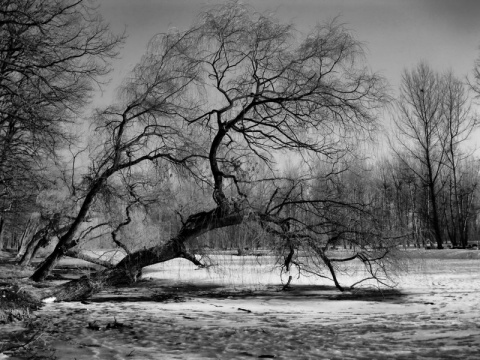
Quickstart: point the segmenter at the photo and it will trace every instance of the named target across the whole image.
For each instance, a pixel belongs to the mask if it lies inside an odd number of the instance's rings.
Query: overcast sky
[[[480,35],[480,0],[243,0],[244,3],[252,4],[258,11],[275,11],[280,19],[296,24],[298,30],[307,31],[317,23],[327,21],[337,16],[355,33],[357,38],[365,43],[367,50],[367,60],[370,67],[375,71],[382,73],[389,81],[393,89],[397,89],[403,69],[414,66],[423,59],[438,71],[453,70],[457,76],[466,76],[472,73],[473,64],[479,53]],[[185,29],[195,20],[195,16],[207,5],[213,5],[220,2],[211,0],[98,0],[101,12],[114,31],[121,31],[126,28],[128,38],[121,54],[121,60],[116,62],[112,87],[117,86],[121,80],[136,63],[144,52],[148,41],[153,35],[164,32],[171,27]],[[107,93],[105,97],[112,95]]]

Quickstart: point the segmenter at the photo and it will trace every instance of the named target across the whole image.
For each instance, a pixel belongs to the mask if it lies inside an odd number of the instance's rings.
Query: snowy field
[[[365,291],[340,293],[324,281],[294,277],[291,290],[281,292],[282,280],[268,257],[235,257],[234,265],[226,265],[228,259],[219,259],[219,269],[201,270],[183,260],[177,260],[144,269],[144,279],[133,288],[122,288],[103,292],[86,302],[55,303],[46,305],[34,320],[43,331],[33,349],[37,355],[60,359],[242,359],[264,358],[285,359],[478,359],[480,355],[480,251],[446,250],[415,253],[416,260],[408,262],[408,272],[399,277],[398,293],[387,291],[382,294]]]

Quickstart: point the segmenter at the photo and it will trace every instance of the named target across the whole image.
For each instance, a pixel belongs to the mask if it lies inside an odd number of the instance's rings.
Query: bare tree
[[[0,7],[0,212],[17,216],[22,210],[35,204],[34,199],[48,177],[47,167],[53,165],[52,159],[56,159],[58,150],[75,139],[68,125],[73,125],[89,99],[94,86],[100,84],[101,77],[109,72],[109,60],[116,56],[123,38],[111,34],[106,23],[97,14],[91,2],[84,0],[0,0]]]
[[[467,224],[472,212],[471,207],[473,203],[470,200],[474,193],[476,185],[472,184],[467,185],[466,182],[473,180],[464,164],[468,163],[472,156],[472,152],[467,150],[464,145],[478,125],[478,118],[472,115],[469,96],[464,83],[450,72],[445,74],[443,88],[444,99],[442,104],[443,122],[441,130],[445,135],[445,140],[443,144],[443,150],[446,155],[445,161],[447,169],[446,174],[447,192],[445,208],[448,234],[453,245],[466,247],[468,243],[468,228]]]
[[[346,288],[338,279],[338,273],[352,272],[352,263],[361,264],[368,276],[350,282],[349,289],[371,279],[386,286],[393,283],[389,273],[395,258],[396,249],[402,236],[395,236],[398,229],[391,229],[391,220],[394,216],[382,213],[382,191],[375,187],[371,170],[363,166],[361,159],[356,159],[356,164],[351,160],[339,164],[318,166],[314,177],[310,179],[296,179],[297,185],[290,187],[282,194],[278,193],[269,209],[269,213],[283,212],[283,225],[286,231],[278,231],[276,235],[285,241],[279,243],[284,251],[285,267],[296,266],[299,271],[331,279],[337,288],[342,291]],[[338,247],[344,247],[342,252],[337,251]]]
[[[443,150],[446,135],[442,133],[443,99],[443,80],[438,74],[434,73],[426,63],[421,63],[411,71],[405,71],[402,78],[401,93],[397,106],[399,115],[395,117],[396,132],[396,139],[399,145],[405,152],[396,151],[397,156],[414,171],[428,191],[429,207],[428,216],[435,241],[439,249],[443,248],[443,233],[440,225],[441,217],[439,206],[439,193],[443,186],[441,176],[444,167],[446,154]],[[408,158],[413,159],[416,165],[409,163]]]
[[[416,174],[416,176],[427,191],[425,198],[427,202],[423,210],[438,248],[442,249],[446,234],[455,247],[459,243],[466,247],[466,229],[465,222],[470,210],[463,206],[459,189],[462,185],[461,164],[471,156],[464,145],[477,125],[477,118],[472,116],[468,93],[464,84],[451,73],[439,74],[431,70],[427,64],[421,62],[415,69],[404,73],[400,99],[398,103],[398,115],[395,119],[398,143],[403,151],[396,151],[397,157]]]
[[[87,296],[105,286],[136,278],[136,274],[145,266],[179,257],[195,261],[195,257],[187,252],[186,243],[209,231],[250,221],[259,222],[266,230],[287,241],[305,235],[309,228],[304,226],[290,235],[288,229],[300,222],[285,215],[286,206],[303,204],[311,208],[323,202],[319,199],[291,200],[290,196],[281,196],[260,207],[254,207],[244,190],[244,174],[249,159],[254,158],[271,165],[278,151],[295,154],[306,161],[309,156],[335,157],[346,152],[364,134],[366,139],[376,126],[376,109],[381,106],[384,96],[382,79],[368,71],[363,65],[362,47],[345,28],[335,22],[318,26],[307,36],[299,39],[292,25],[281,24],[274,18],[253,12],[250,8],[234,2],[210,10],[201,15],[197,24],[184,32],[174,32],[153,38],[146,54],[124,86],[124,101],[99,112],[96,119],[97,129],[105,136],[91,167],[90,182],[83,203],[72,226],[60,240],[55,250],[31,277],[35,280],[43,280],[59,258],[75,245],[74,235],[101,188],[128,169],[139,167],[145,162],[169,164],[171,169],[178,168],[212,188],[213,208],[186,216],[180,231],[167,242],[129,254],[113,268],[55,289],[52,293],[60,300]],[[313,244],[320,240],[313,234],[309,234]],[[302,194],[302,187],[296,186],[295,194]]]

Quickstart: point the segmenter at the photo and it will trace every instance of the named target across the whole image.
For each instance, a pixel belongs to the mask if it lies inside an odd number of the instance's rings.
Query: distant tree
[[[244,189],[244,182],[279,182],[279,175],[261,179],[249,170],[252,158],[271,165],[277,154],[292,154],[306,161],[310,157],[338,157],[348,152],[355,142],[367,137],[376,127],[376,110],[384,103],[383,80],[366,69],[362,62],[362,47],[344,27],[335,23],[317,26],[309,35],[300,39],[292,25],[285,25],[270,17],[256,13],[246,6],[233,2],[213,8],[200,16],[199,22],[185,32],[176,31],[152,38],[147,52],[123,88],[123,101],[98,113],[96,118],[97,132],[103,136],[89,175],[90,181],[77,217],[52,253],[31,277],[35,280],[43,280],[59,259],[76,244],[74,235],[101,189],[129,169],[139,169],[146,163],[161,164],[180,176],[188,176],[211,188],[213,198],[210,209],[185,216],[179,232],[166,242],[132,252],[114,267],[53,290],[54,296],[61,300],[87,296],[104,286],[135,279],[142,267],[180,257],[184,257],[201,265],[187,250],[186,244],[209,231],[253,221],[261,225],[265,231],[286,242],[301,238],[316,247],[328,266],[331,262],[323,253],[321,239],[297,218],[287,216],[289,206],[299,207],[299,214],[312,210],[325,212],[324,204],[329,204],[331,209],[338,208],[339,219],[343,210],[333,202],[312,198],[303,182],[298,182],[292,190],[273,191],[266,203],[255,206]],[[340,260],[344,262],[363,257],[359,255]]]
[[[445,174],[446,192],[444,209],[446,213],[448,236],[454,246],[466,247],[468,243],[468,220],[471,216],[473,203],[471,200],[476,188],[476,177],[472,177],[468,170],[468,163],[472,161],[472,151],[465,148],[465,144],[474,130],[478,127],[478,118],[472,114],[469,98],[469,94],[464,83],[449,72],[443,77],[443,89],[444,99],[442,103],[442,125],[440,131],[446,135],[442,150],[446,153],[445,162],[447,169]]]
[[[479,176],[476,165],[477,161],[470,156],[455,164],[455,169],[450,168],[446,176],[446,185],[442,197],[446,231],[453,246],[465,248],[469,245],[470,235],[474,234],[475,223],[478,215],[478,198]]]
[[[428,191],[428,195],[430,211],[427,215],[430,221],[432,233],[438,248],[443,248],[443,234],[441,224],[441,213],[439,199],[439,192],[443,186],[441,175],[445,165],[446,154],[443,148],[445,141],[445,135],[442,131],[443,101],[443,81],[440,75],[436,74],[426,63],[420,63],[416,68],[410,71],[406,70],[403,74],[400,99],[397,103],[398,114],[395,118],[396,131],[396,139],[398,144],[404,152],[397,151],[396,154],[415,171],[416,175]],[[409,163],[409,159],[413,159],[414,164]]]
[[[416,176],[425,190],[425,197],[421,191],[418,198],[427,200],[423,206],[417,207],[424,216],[438,248],[442,249],[446,234],[454,246],[466,246],[466,228],[464,224],[470,210],[461,206],[466,203],[461,199],[460,190],[462,183],[461,163],[470,161],[471,155],[464,146],[479,122],[472,114],[469,102],[469,95],[464,84],[450,72],[443,74],[436,73],[425,63],[421,63],[414,69],[404,73],[400,99],[397,104],[398,114],[395,118],[397,146],[402,150],[396,150],[396,155]]]

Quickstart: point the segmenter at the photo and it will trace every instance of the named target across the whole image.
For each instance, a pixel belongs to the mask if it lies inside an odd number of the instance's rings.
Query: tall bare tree
[[[107,25],[97,13],[92,2],[85,0],[0,0],[0,213],[23,212],[18,207],[25,203],[31,207],[35,196],[48,174],[44,168],[52,165],[58,150],[74,138],[68,127],[74,123],[88,101],[95,86],[109,71],[109,60],[116,56],[123,37],[111,35]]]
[[[397,104],[398,114],[394,120],[396,127],[396,139],[399,145],[405,152],[395,151],[405,164],[409,164],[409,158],[414,160],[415,164],[409,166],[416,174],[428,191],[430,208],[427,215],[431,225],[432,234],[439,249],[443,248],[443,233],[440,225],[441,217],[439,206],[439,192],[443,186],[441,176],[445,163],[446,154],[442,147],[445,142],[445,135],[442,131],[443,117],[443,81],[440,75],[436,74],[426,63],[421,63],[411,71],[405,70],[403,76],[399,100]]]
[[[367,138],[376,126],[376,109],[380,107],[384,98],[382,79],[364,67],[362,46],[345,28],[335,22],[317,26],[310,34],[300,39],[292,25],[282,24],[274,18],[257,13],[248,7],[234,1],[211,9],[200,16],[198,22],[187,31],[170,33],[152,38],[146,54],[123,89],[123,101],[98,113],[96,122],[103,139],[91,167],[90,182],[77,218],[52,253],[33,275],[33,280],[42,280],[69,248],[75,246],[74,235],[102,187],[128,169],[142,166],[144,162],[170,164],[172,171],[176,166],[211,187],[213,198],[212,208],[186,216],[180,231],[167,242],[130,253],[115,267],[56,289],[53,293],[60,300],[86,296],[104,286],[135,278],[142,267],[181,256],[199,262],[185,249],[188,242],[213,229],[236,225],[246,221],[257,221],[267,230],[286,240],[308,236],[318,248],[321,243],[301,222],[286,216],[284,210],[290,205],[304,204],[312,209],[322,203],[319,199],[292,200],[288,194],[274,195],[268,203],[256,208],[244,190],[245,175],[252,157],[271,165],[279,151],[306,159],[310,156],[334,157],[344,153],[363,135]],[[295,221],[297,230],[288,235]],[[301,185],[294,194],[302,194]]]
[[[421,63],[414,69],[404,73],[400,99],[398,103],[399,114],[395,119],[398,140],[402,151],[397,151],[397,156],[412,170],[428,192],[428,201],[425,213],[438,248],[442,248],[446,234],[454,246],[466,246],[467,230],[465,224],[470,212],[461,198],[467,195],[460,191],[463,176],[471,178],[467,173],[462,174],[462,163],[470,161],[472,153],[467,150],[466,144],[479,122],[471,111],[469,95],[464,83],[449,72],[443,74],[435,73],[426,63]]]
[[[445,135],[445,141],[443,146],[443,150],[446,155],[447,176],[448,200],[446,206],[449,238],[454,246],[459,246],[466,247],[468,243],[468,230],[467,223],[472,210],[468,200],[473,194],[475,187],[465,186],[472,179],[464,165],[470,161],[472,156],[472,151],[465,148],[465,144],[472,133],[478,126],[478,119],[472,113],[469,101],[469,94],[464,83],[450,72],[445,74],[444,78],[443,125],[441,130]]]

